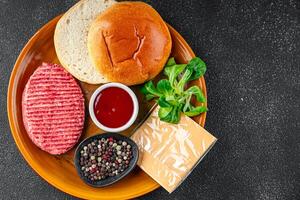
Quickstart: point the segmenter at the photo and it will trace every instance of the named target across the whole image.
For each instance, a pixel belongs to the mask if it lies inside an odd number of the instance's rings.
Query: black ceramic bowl
[[[82,180],[89,185],[93,186],[94,187],[102,187],[110,185],[120,180],[130,173],[135,167],[137,163],[139,154],[138,148],[134,141],[133,141],[129,138],[119,134],[113,133],[105,133],[93,136],[92,136],[82,141],[78,146],[75,152],[74,161],[77,172]],[[103,180],[93,181],[84,176],[83,172],[81,171],[80,162],[80,152],[83,148],[86,145],[90,143],[94,140],[96,139],[98,140],[102,138],[108,138],[111,137],[117,140],[122,140],[127,142],[127,144],[131,145],[132,157],[132,159],[130,160],[128,168],[127,168],[122,172],[117,175],[111,177],[107,177],[107,178]]]

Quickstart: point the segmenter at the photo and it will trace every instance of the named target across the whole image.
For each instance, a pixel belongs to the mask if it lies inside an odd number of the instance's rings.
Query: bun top
[[[118,82],[128,85],[140,84],[155,77],[163,68],[168,58],[171,51],[172,43],[171,37],[168,28],[158,13],[150,6],[141,2],[121,2],[113,5],[95,19],[90,28],[88,36],[88,46],[89,54],[97,70],[109,81]]]

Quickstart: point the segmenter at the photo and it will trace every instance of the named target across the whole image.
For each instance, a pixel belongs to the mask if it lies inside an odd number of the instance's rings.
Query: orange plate
[[[137,167],[132,173],[122,180],[110,186],[103,188],[94,188],[83,183],[77,174],[73,162],[74,148],[66,154],[58,156],[53,156],[41,150],[34,145],[29,138],[25,130],[22,119],[21,106],[22,93],[25,85],[30,76],[37,67],[43,62],[59,63],[58,59],[55,52],[53,41],[53,36],[56,24],[60,17],[58,16],[42,27],[28,42],[18,57],[11,75],[8,89],[7,104],[8,116],[12,133],[15,141],[20,151],[25,159],[34,170],[45,180],[55,187],[71,195],[85,199],[127,199],[140,196],[152,191],[160,186],[157,183],[141,170]],[[195,56],[192,50],[181,36],[173,28],[169,26],[173,42],[172,56],[174,56],[178,62],[185,63]],[[151,103],[144,102],[136,87],[132,88],[136,91],[140,100],[140,106],[141,108],[138,119],[131,129],[121,134],[128,135],[132,129],[143,117],[151,107]],[[92,122],[89,116],[87,116],[84,131],[80,141],[87,137],[102,132]],[[86,99],[86,106],[92,92],[100,85],[91,85],[84,83],[80,83]],[[201,87],[206,96],[205,79],[203,77],[193,83]],[[204,126],[206,113],[205,113],[194,119],[202,126]]]

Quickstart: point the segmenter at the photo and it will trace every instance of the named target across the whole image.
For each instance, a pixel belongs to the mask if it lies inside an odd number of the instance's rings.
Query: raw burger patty
[[[76,144],[81,135],[84,123],[85,108],[84,105],[84,98],[81,90],[74,78],[65,70],[60,65],[43,63],[42,65],[38,67],[28,81],[23,92],[22,103],[22,107],[23,121],[27,132],[32,141],[41,149],[51,154],[61,154],[66,152]]]

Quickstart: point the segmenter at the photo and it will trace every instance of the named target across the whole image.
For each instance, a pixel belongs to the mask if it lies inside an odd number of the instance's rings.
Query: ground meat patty
[[[66,152],[76,144],[81,135],[84,123],[85,108],[84,107],[84,98],[81,89],[73,77],[59,65],[43,63],[42,65],[38,67],[28,81],[23,92],[22,107],[23,121],[27,132],[32,141],[41,149],[51,154],[61,154]]]

